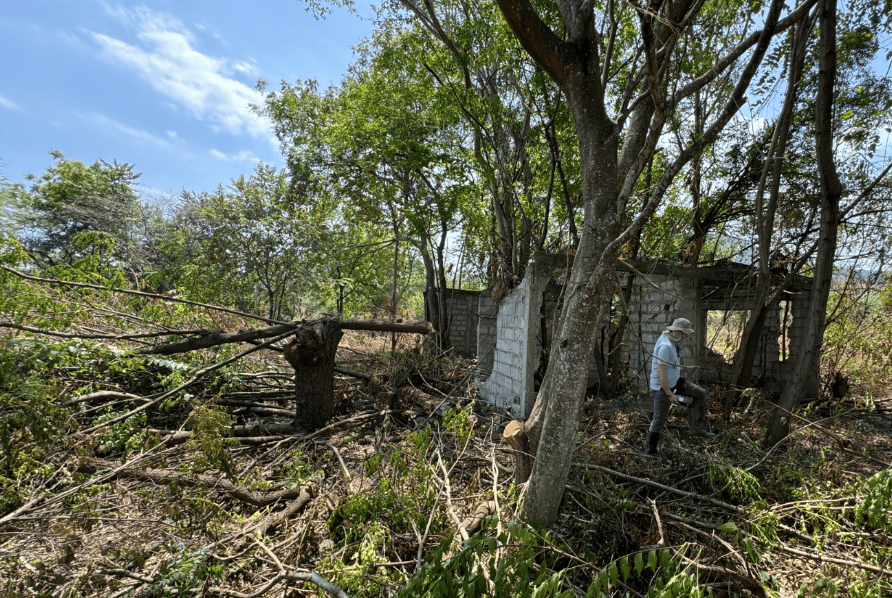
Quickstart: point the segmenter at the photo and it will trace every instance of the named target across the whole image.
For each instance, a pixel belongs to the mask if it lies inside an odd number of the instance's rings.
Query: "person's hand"
[[[680,405],[677,395],[673,394],[669,394],[669,398],[671,402],[672,403],[676,405]]]

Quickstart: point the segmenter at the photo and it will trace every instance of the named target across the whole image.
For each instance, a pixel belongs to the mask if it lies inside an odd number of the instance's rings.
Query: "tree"
[[[415,43],[411,36],[382,26],[372,39],[358,48],[360,58],[340,86],[320,94],[314,83],[283,84],[280,92],[268,94],[264,110],[276,123],[276,131],[295,176],[303,176],[304,168],[339,203],[328,216],[346,230],[357,229],[367,232],[370,223],[387,230],[392,258],[389,296],[383,302],[395,318],[404,299],[400,281],[402,270],[421,255],[428,283],[427,310],[439,333],[440,342],[446,344],[447,316],[440,297],[445,290],[445,258],[443,251],[446,234],[457,225],[458,202],[468,178],[454,156],[459,155],[460,140],[455,138],[455,113],[432,86],[428,72],[416,62],[406,60],[403,49]],[[339,245],[349,252],[349,244]],[[369,247],[368,242],[355,245]]]
[[[26,247],[49,264],[71,263],[81,255],[81,251],[74,242],[76,235],[86,232],[97,232],[110,236],[115,241],[115,255],[120,259],[127,259],[135,244],[133,224],[141,208],[138,196],[132,187],[141,174],[133,172],[133,165],[99,160],[89,167],[78,161],[66,159],[61,152],[54,149],[51,153],[55,162],[42,176],[28,175],[32,185],[26,193],[22,187],[16,188],[20,194],[15,217]]]
[[[572,124],[559,92],[541,69],[526,56],[492,4],[458,0],[436,3],[401,0],[392,10],[398,19],[401,15],[396,6],[402,7],[416,20],[413,32],[425,49],[424,67],[433,75],[439,94],[451,98],[462,118],[472,149],[465,158],[468,170],[474,172],[483,201],[467,201],[462,208],[465,217],[466,243],[471,251],[486,251],[493,296],[498,299],[521,281],[533,249],[543,250],[549,241],[554,248],[574,247],[578,242],[575,196],[579,193],[578,156],[573,145],[564,142],[572,136]],[[569,240],[552,235],[552,220],[568,225]],[[565,201],[552,203],[556,194]]]
[[[269,319],[278,320],[288,314],[308,280],[314,253],[321,244],[324,234],[324,212],[320,213],[300,186],[290,182],[288,175],[269,165],[259,164],[251,176],[234,179],[228,188],[220,187],[213,193],[184,193],[175,225],[167,235],[171,245],[165,253],[180,252],[185,258],[176,269],[190,271],[189,276],[177,275],[179,287],[201,288],[200,292],[212,297],[222,297],[244,311],[263,311]]]
[[[584,228],[567,286],[560,325],[556,335],[549,366],[532,413],[525,425],[535,457],[524,507],[527,520],[546,526],[554,521],[561,500],[577,432],[579,408],[584,394],[588,355],[600,314],[612,293],[609,274],[618,251],[656,210],[667,188],[684,165],[714,139],[736,113],[775,33],[801,18],[811,4],[805,3],[779,22],[783,2],[773,1],[767,9],[762,30],[744,37],[734,49],[707,69],[684,72],[684,50],[679,48],[680,33],[717,24],[695,21],[704,4],[693,2],[653,2],[646,8],[632,3],[641,31],[634,46],[643,58],[636,58],[634,49],[626,62],[614,62],[613,52],[630,21],[614,13],[614,3],[607,2],[606,31],[598,31],[594,3],[557,1],[558,16],[544,14],[527,0],[498,0],[499,8],[526,51],[560,87],[576,125],[583,179]],[[698,138],[680,151],[650,190],[647,202],[630,223],[620,221],[633,187],[655,151],[666,122],[684,101],[752,49],[721,111]],[[607,108],[617,106],[617,122],[609,115]],[[667,79],[670,74],[677,79],[669,86]],[[603,62],[601,44],[606,42]]]
[[[819,71],[817,97],[817,110],[815,114],[815,142],[820,182],[820,226],[813,285],[809,299],[805,336],[801,353],[790,378],[772,414],[766,437],[769,444],[776,444],[787,435],[789,428],[789,412],[797,406],[816,371],[819,371],[819,350],[824,331],[828,299],[831,287],[839,221],[842,190],[834,159],[833,120],[834,87],[836,79],[836,29],[837,7],[836,0],[820,0],[818,7],[820,36],[819,49]]]

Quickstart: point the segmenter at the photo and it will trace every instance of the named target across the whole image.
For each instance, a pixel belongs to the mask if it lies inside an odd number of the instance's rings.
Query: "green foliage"
[[[238,442],[228,436],[232,421],[232,416],[219,406],[208,404],[196,406],[189,418],[189,423],[194,434],[188,444],[199,447],[201,454],[194,462],[192,468],[196,472],[200,472],[210,468],[219,468],[232,482],[237,481],[229,448]]]
[[[645,583],[647,590],[643,595],[649,598],[659,598],[704,597],[712,595],[711,588],[699,585],[699,575],[696,570],[690,570],[682,564],[680,556],[684,556],[687,551],[687,545],[678,550],[678,556],[666,549],[652,550],[626,555],[613,561],[601,570],[586,592],[587,598],[599,598],[603,595],[609,596],[620,580],[625,587],[635,580]]]
[[[464,407],[457,405],[445,413],[443,417],[443,425],[449,431],[453,432],[456,436],[457,443],[462,447],[468,440],[473,432],[474,422],[472,418],[474,402],[472,401]]]
[[[833,598],[841,588],[845,591],[845,595],[854,598],[882,598],[889,595],[889,592],[892,588],[887,581],[879,577],[875,580],[869,581],[840,582],[837,580],[822,578],[810,583],[802,584],[796,594],[796,598]]]
[[[884,386],[892,375],[892,284],[888,283],[881,286],[875,286],[862,293],[841,289],[830,296],[829,305],[834,306],[835,315],[830,318],[824,334],[822,350],[825,354],[824,361],[829,364],[830,371],[845,371],[852,382],[866,386]]]
[[[714,492],[724,492],[732,499],[742,504],[746,504],[760,500],[763,490],[757,478],[747,471],[725,462],[720,461],[710,465],[707,476],[710,486]]]
[[[32,185],[29,192],[22,191],[16,205],[15,218],[22,229],[30,232],[24,237],[29,250],[39,255],[51,264],[71,264],[91,255],[95,249],[93,243],[82,244],[75,239],[84,233],[100,234],[114,240],[109,247],[116,248],[114,257],[127,259],[133,247],[134,225],[140,206],[133,186],[139,176],[129,164],[110,163],[100,160],[89,167],[78,161],[66,159],[59,151],[53,151],[54,164],[42,176],[32,178]]]
[[[620,511],[633,511],[637,508],[635,504],[629,497],[629,492],[617,484],[609,477],[591,470],[585,470],[585,476],[587,493],[585,497],[585,507],[594,513],[612,513]]]
[[[389,579],[386,569],[375,566],[380,562],[389,534],[380,522],[369,523],[364,535],[360,539],[351,552],[342,557],[336,554],[327,555],[322,561],[320,567],[330,581],[352,596],[378,596],[382,586],[395,579]]]
[[[173,554],[169,562],[160,570],[160,574],[155,577],[155,581],[148,590],[147,595],[153,598],[158,598],[177,594],[182,595],[201,586],[211,579],[218,581],[222,580],[226,569],[221,565],[210,564],[210,548],[205,547],[189,552],[184,543],[169,547]]]
[[[809,451],[799,445],[793,444],[773,466],[765,484],[766,488],[774,499],[781,502],[810,496],[809,488],[820,481],[815,475],[820,465],[820,455]]]
[[[281,475],[286,481],[287,486],[291,488],[298,488],[303,486],[315,478],[319,473],[313,468],[312,463],[309,459],[298,447],[289,451],[289,455],[284,464],[281,471]]]
[[[887,469],[879,472],[864,482],[862,489],[864,496],[863,500],[856,506],[855,519],[857,525],[867,524],[874,529],[892,535],[892,469]]]
[[[0,500],[0,512],[4,513],[17,507],[23,498],[19,485],[32,476],[49,477],[54,467],[45,460],[63,445],[65,435],[70,427],[74,425],[69,411],[54,401],[61,394],[52,380],[44,380],[31,369],[33,356],[27,349],[23,350],[13,344],[0,351],[0,474],[3,490]]]
[[[396,596],[400,598],[472,598],[476,597],[509,598],[565,598],[574,596],[572,590],[563,589],[562,574],[548,570],[554,556],[548,549],[550,541],[549,536],[538,536],[530,527],[511,521],[498,537],[475,535],[462,545],[457,554],[449,555],[454,538],[447,535],[437,548],[426,557],[421,569]]]
[[[101,442],[105,451],[114,454],[120,454],[125,457],[132,452],[142,447],[146,440],[146,432],[140,428],[146,428],[147,416],[144,411],[102,429]],[[102,414],[91,422],[91,427],[101,424],[127,412],[125,411],[116,411],[109,407],[104,410]]]

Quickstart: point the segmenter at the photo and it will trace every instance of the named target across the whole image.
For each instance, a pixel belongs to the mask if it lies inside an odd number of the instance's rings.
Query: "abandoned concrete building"
[[[535,377],[541,366],[543,347],[548,345],[564,273],[567,269],[567,257],[536,252],[528,267],[523,281],[497,304],[485,291],[449,291],[451,299],[449,339],[457,353],[478,359],[477,387],[484,399],[523,420],[528,416],[535,400]],[[696,335],[687,341],[686,366],[694,366],[689,372],[689,378],[701,384],[729,382],[732,365],[710,347],[718,333],[714,324],[732,314],[752,310],[755,302],[753,268],[729,262],[707,267],[694,267],[662,261],[619,265],[629,276],[620,277],[631,282],[632,288],[627,289],[629,320],[619,350],[626,368],[628,390],[632,392],[647,390],[651,350],[659,334],[677,317],[686,317],[694,323]],[[767,317],[754,365],[753,378],[759,380],[761,386],[774,389],[780,385],[795,361],[804,331],[804,310],[808,301],[811,279],[799,276],[786,290],[781,300]],[[598,384],[593,348],[588,385],[592,387]],[[601,334],[602,352],[607,352],[607,334]],[[618,294],[612,309],[620,310]]]

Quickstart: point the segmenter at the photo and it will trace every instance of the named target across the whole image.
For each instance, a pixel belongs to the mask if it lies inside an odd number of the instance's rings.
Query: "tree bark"
[[[791,37],[792,52],[790,58],[784,104],[774,130],[758,188],[755,214],[757,223],[759,254],[759,275],[756,294],[756,307],[747,322],[734,361],[731,378],[732,386],[728,387],[723,408],[724,420],[729,421],[732,405],[736,400],[740,389],[749,387],[756,354],[768,313],[779,302],[781,293],[791,278],[787,277],[782,284],[771,290],[771,259],[774,224],[778,206],[782,172],[794,106],[799,94],[799,83],[804,66],[807,46],[815,21],[806,18]],[[766,187],[768,187],[768,202],[766,208],[765,201]],[[771,177],[769,186],[769,169]]]
[[[168,355],[187,352],[219,345],[242,342],[249,342],[261,339],[271,338],[306,325],[313,326],[319,321],[307,323],[297,322],[286,323],[265,328],[242,330],[237,332],[209,331],[183,341],[153,347],[141,350],[141,354]],[[392,332],[427,334],[432,331],[431,323],[424,321],[417,321],[365,319],[352,319],[339,322],[339,327],[343,330],[362,330]]]
[[[786,412],[796,408],[808,392],[814,392],[816,388],[815,379],[820,373],[820,350],[822,343],[836,251],[840,200],[842,191],[834,160],[832,119],[835,81],[836,77],[836,20],[837,0],[820,0],[818,5],[820,34],[818,89],[816,112],[816,149],[820,182],[821,214],[818,251],[816,259],[814,281],[810,295],[803,346],[791,377],[771,415],[765,444],[772,446],[784,439],[789,432],[790,420]]]
[[[343,333],[337,320],[322,320],[298,329],[295,339],[285,347],[284,358],[295,368],[295,397],[297,404],[295,418],[296,423],[313,431],[324,427],[333,414],[334,403],[333,396],[333,384],[335,357],[338,345]]]
[[[600,39],[591,2],[558,1],[564,28],[560,37],[543,21],[531,0],[497,0],[500,11],[523,47],[562,90],[576,126],[582,167],[584,223],[580,244],[567,283],[561,319],[552,344],[552,356],[533,411],[523,428],[535,459],[522,507],[524,520],[539,526],[551,526],[557,516],[575,446],[581,401],[584,396],[588,364],[601,310],[608,306],[614,283],[610,273],[617,254],[654,212],[678,171],[711,142],[738,110],[748,86],[768,48],[782,5],[781,0],[773,0],[754,50],[722,112],[701,138],[692,143],[662,175],[645,207],[623,232],[620,218],[637,179],[653,155],[666,120],[666,100],[660,97],[662,69],[649,63],[646,90],[648,95],[633,112],[632,123],[619,159],[618,127],[607,114],[600,61]],[[642,15],[642,37],[649,48],[672,48],[675,37],[691,19],[687,12],[700,6],[693,2],[682,1],[668,4],[657,33],[650,29],[654,24],[653,15]]]

